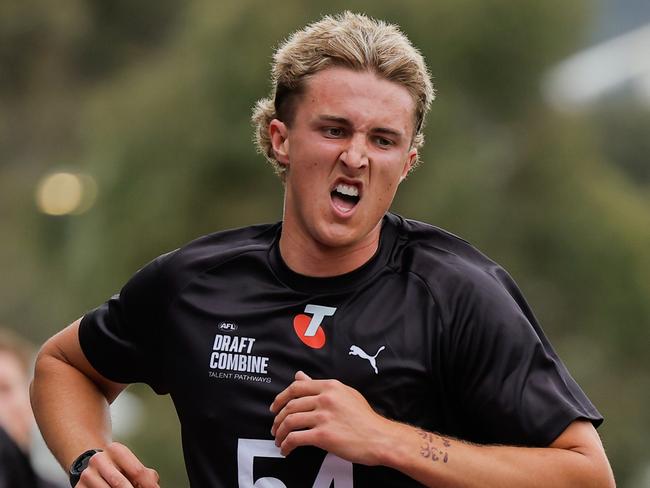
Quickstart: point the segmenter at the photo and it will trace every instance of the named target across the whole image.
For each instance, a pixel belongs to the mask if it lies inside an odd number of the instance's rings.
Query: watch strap
[[[71,465],[69,472],[69,478],[71,486],[74,488],[79,481],[82,471],[87,468],[90,458],[99,452],[102,452],[102,449],[91,449],[84,452],[79,456],[75,460]]]

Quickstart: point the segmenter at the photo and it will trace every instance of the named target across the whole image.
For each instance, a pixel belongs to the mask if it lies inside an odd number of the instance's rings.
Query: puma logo
[[[376,374],[378,374],[378,370],[376,364],[376,359],[380,352],[384,350],[386,346],[381,346],[373,357],[369,355],[359,347],[353,344],[350,348],[349,355],[353,355],[358,356],[369,361],[371,366]]]

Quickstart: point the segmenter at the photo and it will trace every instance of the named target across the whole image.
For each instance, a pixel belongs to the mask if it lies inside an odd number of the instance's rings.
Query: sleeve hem
[[[601,415],[596,412],[594,413],[587,413],[574,411],[572,412],[566,412],[548,422],[546,428],[542,429],[542,434],[540,438],[540,446],[548,446],[554,442],[569,426],[573,422],[579,420],[585,420],[591,422],[594,427],[597,428],[603,423],[604,419]]]
[[[106,346],[107,342],[100,334],[96,327],[91,323],[93,316],[99,311],[96,309],[85,314],[81,319],[78,331],[78,337],[81,349],[84,355],[93,368],[100,374],[111,381],[124,384],[143,383],[151,387],[154,392],[161,395],[169,392],[161,385],[146,381],[143,379],[131,376],[127,373],[128,367],[124,372],[115,367],[119,362],[115,358],[120,358],[119,363],[124,364],[130,363],[124,354],[114,353],[111,348]]]

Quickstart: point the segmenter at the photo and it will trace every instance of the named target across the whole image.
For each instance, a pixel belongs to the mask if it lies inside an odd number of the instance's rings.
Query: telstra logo
[[[305,308],[305,313],[296,315],[293,320],[294,330],[301,341],[306,345],[315,349],[320,349],[326,344],[326,336],[324,330],[320,325],[325,317],[333,316],[337,309],[335,307],[331,307],[309,304]],[[312,314],[310,316],[305,314]]]

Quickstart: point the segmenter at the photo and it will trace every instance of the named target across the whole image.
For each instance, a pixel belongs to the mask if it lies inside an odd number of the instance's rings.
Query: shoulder
[[[274,241],[280,228],[280,223],[275,224],[263,224],[217,232],[200,237],[175,250],[157,257],[138,271],[124,288],[123,292],[143,290],[149,293],[156,293],[160,296],[172,297],[195,277],[224,263],[243,255],[258,255],[260,260],[265,260],[267,252]]]
[[[161,257],[167,267],[176,272],[188,269],[199,271],[218,265],[223,262],[244,254],[266,252],[274,242],[280,229],[280,223],[274,224],[262,224],[216,232],[198,238],[178,249]]]
[[[460,286],[464,285],[469,286],[476,282],[499,282],[505,273],[499,265],[484,254],[466,240],[452,233],[433,225],[405,218],[395,215],[391,215],[391,221],[397,228],[396,265],[403,267],[405,271],[414,273],[433,286],[440,284]]]
[[[417,276],[429,289],[433,299],[438,304],[440,314],[449,321],[456,319],[459,312],[477,308],[489,313],[523,313],[532,317],[524,298],[513,279],[502,267],[464,239],[436,226],[392,215],[392,220],[399,231],[394,256],[395,267],[400,267],[401,271]]]

